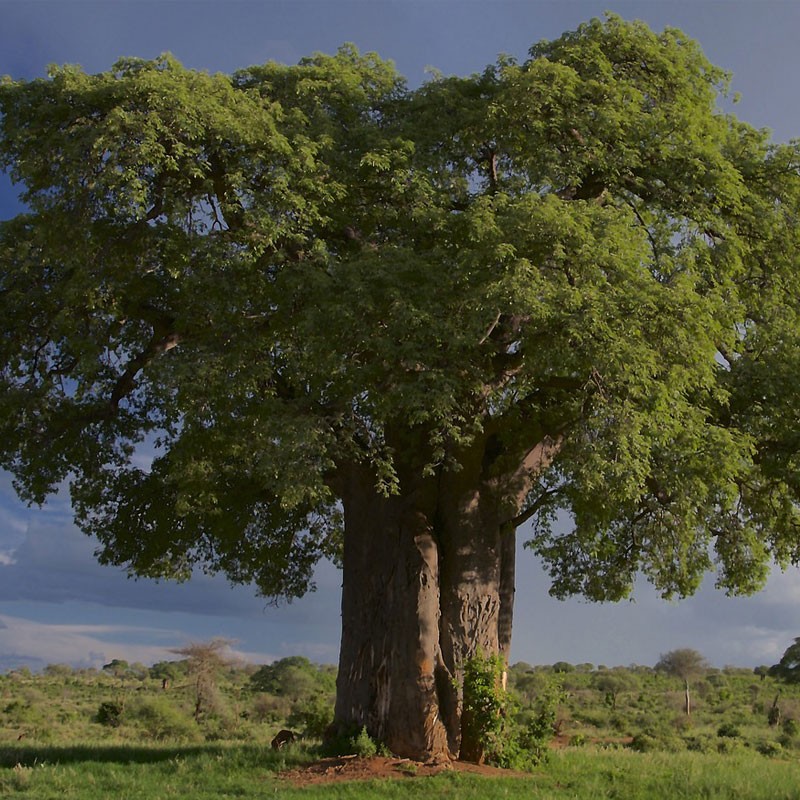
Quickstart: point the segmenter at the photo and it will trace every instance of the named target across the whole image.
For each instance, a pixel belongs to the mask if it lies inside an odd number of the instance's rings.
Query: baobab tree
[[[38,503],[66,480],[79,526],[97,538],[99,559],[145,576],[187,578],[197,564],[273,597],[297,597],[311,588],[314,563],[327,556],[343,564],[342,630],[336,725],[362,727],[403,756],[446,758],[460,753],[463,666],[475,654],[508,656],[511,638],[517,527],[533,520],[531,547],[551,572],[553,594],[620,600],[641,572],[666,596],[691,594],[710,569],[727,592],[750,592],[762,585],[772,562],[797,562],[798,304],[798,148],[778,145],[718,107],[728,79],[685,34],[608,17],[533,47],[524,62],[506,58],[469,78],[439,77],[410,90],[390,63],[348,47],[289,66],[270,63],[221,76],[185,69],[171,57],[120,60],[110,71],[91,76],[76,67],[53,68],[47,79],[0,84],[0,164],[19,185],[26,210],[0,227],[0,459],[24,499]],[[559,509],[569,513],[570,528],[551,525]]]

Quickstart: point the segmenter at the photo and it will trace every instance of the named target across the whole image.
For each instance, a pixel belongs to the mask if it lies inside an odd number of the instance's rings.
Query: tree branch
[[[530,519],[545,506],[549,504],[552,500],[563,492],[562,487],[546,490],[539,495],[535,501],[506,523],[514,529],[519,527]]]
[[[108,402],[108,408],[111,414],[116,412],[121,401],[136,388],[136,375],[159,355],[169,351],[180,343],[180,335],[174,332],[163,335],[159,332],[154,332],[153,336],[147,346],[137,355],[130,360],[125,370],[116,381]]]

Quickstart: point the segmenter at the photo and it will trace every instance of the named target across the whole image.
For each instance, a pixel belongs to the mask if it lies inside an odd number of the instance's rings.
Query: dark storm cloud
[[[233,590],[222,576],[213,577],[198,574],[186,583],[129,579],[123,569],[100,565],[94,558],[95,543],[67,522],[53,523],[37,520],[31,524],[21,543],[11,553],[11,564],[0,564],[0,602],[25,600],[46,603],[83,602],[119,607],[216,616],[263,617],[266,600],[256,597],[254,589],[245,586]],[[297,623],[302,623],[319,611],[294,604],[281,611]],[[335,578],[322,576],[329,582]]]

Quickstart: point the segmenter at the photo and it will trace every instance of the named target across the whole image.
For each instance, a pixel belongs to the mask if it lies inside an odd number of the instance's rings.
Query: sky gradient
[[[742,95],[734,113],[756,127],[768,127],[781,142],[800,135],[800,105],[796,77],[800,72],[800,3],[751,0],[616,2],[509,0],[264,0],[260,2],[115,2],[0,1],[0,73],[26,79],[44,76],[48,63],[78,63],[91,72],[106,70],[121,56],[153,57],[168,50],[188,67],[223,72],[270,60],[292,63],[317,51],[332,52],[345,41],[394,61],[413,87],[424,81],[429,66],[451,75],[479,71],[503,52],[523,59],[532,43],[556,36],[609,9],[629,19],[640,18],[658,31],[668,25],[678,27],[700,42],[711,61],[733,73],[732,90]],[[318,592],[279,608],[266,605],[249,587],[230,588],[223,578],[198,575],[184,585],[129,580],[120,569],[99,566],[93,557],[94,543],[74,528],[68,501],[57,496],[42,509],[28,509],[15,498],[10,476],[0,473],[0,671],[23,665],[39,668],[49,663],[102,666],[114,657],[147,663],[173,657],[168,649],[218,636],[236,640],[235,649],[251,661],[259,663],[297,653],[327,664],[338,660],[340,573],[325,564],[317,572]],[[680,646],[698,649],[713,663],[749,666],[775,663],[800,630],[800,572],[775,573],[764,591],[751,598],[727,598],[714,589],[711,577],[694,598],[673,604],[662,601],[645,585],[638,586],[634,602],[606,605],[549,599],[547,579],[530,553],[519,554],[513,659],[535,663],[654,664],[662,653]],[[0,219],[18,211],[15,191],[0,177]]]

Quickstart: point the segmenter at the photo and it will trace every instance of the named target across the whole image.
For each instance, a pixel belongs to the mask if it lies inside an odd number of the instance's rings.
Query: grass
[[[99,800],[103,798],[221,798],[238,798],[275,796],[275,792],[264,792],[268,786],[277,786],[276,772],[310,760],[313,756],[301,748],[285,753],[276,753],[267,748],[244,745],[152,746],[86,746],[3,747],[0,751],[0,796],[29,797],[38,800]]]
[[[542,800],[650,800],[800,800],[800,762],[771,759],[750,751],[727,755],[696,753],[637,753],[626,750],[572,749],[554,754],[550,764],[528,777],[486,777],[454,773],[428,778],[404,777],[383,781],[332,783],[295,788],[276,776],[279,771],[311,761],[314,751],[300,748],[278,754],[262,746],[238,745],[151,746],[102,746],[38,747],[6,746],[0,750],[0,797],[42,800],[169,800],[173,798],[259,798],[280,798],[284,800],[403,800],[417,798],[451,798],[461,800],[529,799]]]
[[[565,800],[800,800],[800,685],[784,685],[737,668],[712,672],[695,686],[695,712],[690,720],[682,711],[682,693],[669,679],[646,668],[630,667],[611,671],[622,687],[612,699],[602,684],[604,670],[578,669],[558,677],[567,693],[557,718],[562,742],[572,745],[553,753],[550,763],[528,777],[503,776],[490,778],[454,772],[430,778],[415,774],[412,764],[393,780],[294,786],[277,774],[317,758],[315,750],[303,744],[275,753],[268,744],[279,728],[295,726],[287,717],[294,701],[248,688],[248,673],[236,670],[222,676],[217,706],[200,723],[194,720],[194,684],[187,679],[178,680],[165,692],[158,677],[114,677],[101,672],[12,673],[0,676],[0,797],[24,800],[157,800],[238,798],[408,800],[416,798]],[[522,665],[511,671],[524,710],[529,707],[553,679],[553,670]],[[101,724],[97,710],[106,703],[125,709],[117,725]],[[779,720],[770,725],[770,715],[778,708]]]

